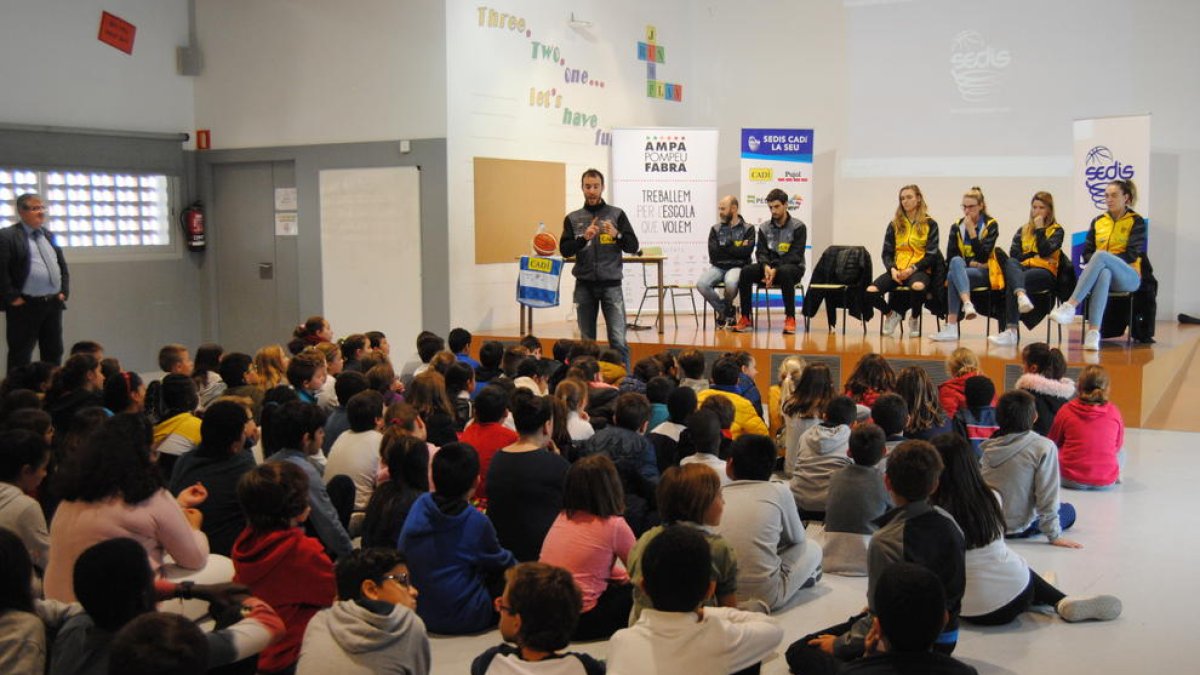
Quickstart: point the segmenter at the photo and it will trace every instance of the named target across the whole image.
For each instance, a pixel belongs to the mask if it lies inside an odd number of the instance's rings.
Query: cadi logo
[[[748,174],[750,180],[757,182],[770,182],[773,178],[773,170],[770,168],[750,168]]]
[[[1136,171],[1133,165],[1116,160],[1111,150],[1105,146],[1099,145],[1089,150],[1085,157],[1084,182],[1094,206],[1098,209],[1105,209],[1105,190],[1108,184],[1115,180],[1130,180],[1134,178]]]
[[[960,32],[952,39],[950,60],[952,77],[963,100],[969,103],[983,102],[993,94],[1002,80],[1003,72],[1011,63],[1010,51],[989,45],[981,33],[973,30],[965,30]]]

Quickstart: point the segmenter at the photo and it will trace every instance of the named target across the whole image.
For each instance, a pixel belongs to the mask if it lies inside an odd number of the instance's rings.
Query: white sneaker
[[[1013,346],[1018,344],[1018,337],[1015,330],[1009,329],[987,338],[993,345],[1000,346]]]
[[[1100,350],[1100,343],[1101,339],[1099,330],[1088,330],[1084,338],[1082,346],[1083,350],[1096,351]]]
[[[916,336],[920,331],[921,321],[919,317],[911,317],[908,319],[907,330],[910,336]]]
[[[972,320],[977,318],[978,314],[975,307],[972,302],[968,301],[962,305],[963,319],[966,320]]]
[[[1024,314],[1034,310],[1034,304],[1029,298],[1027,294],[1023,293],[1017,296],[1017,306],[1019,313]]]
[[[1111,595],[1097,595],[1080,597],[1069,596],[1059,601],[1056,607],[1058,613],[1066,622],[1076,622],[1088,620],[1106,621],[1115,619],[1120,616],[1122,609],[1122,604],[1119,598]]]
[[[944,328],[931,336],[930,337],[931,340],[937,342],[951,342],[959,340],[959,330],[957,324],[947,324]]]
[[[1069,325],[1073,323],[1075,319],[1075,314],[1076,306],[1068,304],[1062,304],[1049,313],[1049,317],[1053,320],[1064,325]]]
[[[900,316],[897,312],[892,312],[885,317],[883,323],[882,332],[885,337],[891,337],[894,335],[902,320]]]

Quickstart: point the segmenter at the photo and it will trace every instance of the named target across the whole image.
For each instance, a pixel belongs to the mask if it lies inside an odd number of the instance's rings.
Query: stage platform
[[[633,361],[664,349],[677,350],[693,347],[705,352],[710,362],[725,351],[746,350],[755,356],[759,373],[756,379],[765,396],[782,359],[796,353],[808,360],[826,362],[839,382],[843,382],[861,355],[873,352],[886,356],[896,369],[912,365],[926,368],[937,384],[946,379],[943,361],[958,346],[966,346],[979,354],[984,370],[1002,392],[1010,388],[1021,373],[1020,347],[995,347],[985,338],[983,318],[963,323],[963,337],[958,343],[936,343],[925,337],[881,338],[878,317],[867,325],[865,335],[861,323],[851,318],[846,334],[830,332],[822,315],[813,320],[809,333],[803,332],[802,322],[796,335],[782,335],[782,315],[775,315],[770,329],[763,319],[755,332],[737,333],[699,327],[690,314],[680,314],[677,326],[668,314],[662,334],[653,329],[627,331]],[[1050,344],[1062,348],[1069,364],[1068,376],[1074,378],[1083,365],[1097,363],[1109,370],[1113,379],[1112,399],[1121,409],[1127,426],[1200,432],[1200,415],[1195,404],[1177,406],[1176,397],[1198,389],[1195,383],[1200,374],[1200,361],[1193,363],[1193,355],[1200,340],[1200,327],[1161,321],[1156,326],[1156,345],[1127,345],[1123,339],[1104,342],[1100,352],[1085,352],[1081,348],[1080,324],[1063,328],[1061,346],[1053,329]],[[540,321],[532,329],[548,354],[555,340],[578,338],[576,323]],[[475,351],[484,340],[515,341],[521,336],[519,327],[478,332],[473,342]],[[1022,343],[1045,340],[1046,332],[1044,323],[1031,331],[1022,330]],[[933,318],[925,316],[925,335],[935,332]],[[602,320],[598,332],[605,335]]]

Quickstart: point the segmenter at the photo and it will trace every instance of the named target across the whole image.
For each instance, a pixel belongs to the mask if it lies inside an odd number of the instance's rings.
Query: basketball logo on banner
[[[1087,152],[1085,159],[1084,182],[1094,206],[1098,209],[1105,209],[1105,190],[1108,184],[1115,180],[1132,180],[1135,176],[1135,168],[1132,164],[1123,163],[1115,159],[1112,151],[1104,145],[1097,145]]]

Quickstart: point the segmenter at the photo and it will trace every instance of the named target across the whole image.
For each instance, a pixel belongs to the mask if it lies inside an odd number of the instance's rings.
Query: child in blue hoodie
[[[494,528],[488,518],[468,504],[479,481],[479,458],[473,447],[463,443],[448,443],[435,455],[432,465],[434,492],[423,494],[413,505],[398,539],[398,547],[406,556],[413,584],[421,589],[422,601],[416,610],[430,632],[449,635],[480,632],[495,626],[498,619],[492,602],[503,590],[503,571],[517,563],[514,555],[500,545]]]

